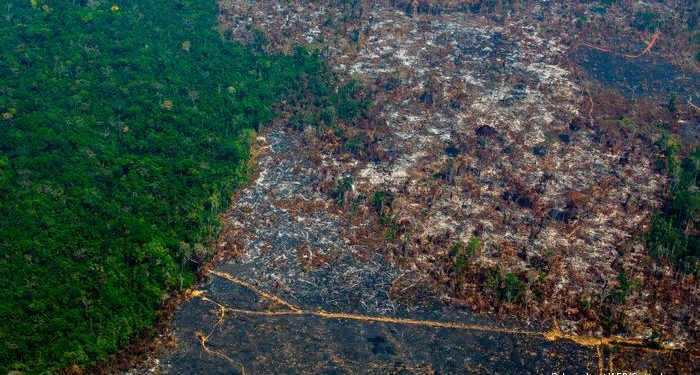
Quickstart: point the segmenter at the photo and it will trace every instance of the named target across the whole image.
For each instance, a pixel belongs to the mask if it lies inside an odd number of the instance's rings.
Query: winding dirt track
[[[238,257],[218,265],[209,271],[210,279],[190,292],[189,299],[173,319],[172,332],[177,344],[174,350],[165,350],[153,361],[133,373],[147,373],[153,370],[170,374],[270,374],[275,373],[406,374],[455,373],[602,373],[612,370],[637,370],[660,367],[666,359],[675,355],[673,351],[638,348],[640,341],[618,338],[602,339],[567,335],[554,328],[526,322],[506,322],[480,317],[441,303],[436,296],[429,296],[416,305],[406,306],[395,303],[388,291],[391,281],[403,276],[401,271],[389,265],[380,256],[364,260],[345,252],[320,268],[304,269],[298,260],[296,241],[309,241],[316,248],[339,240],[329,228],[340,227],[331,211],[316,211],[316,217],[293,217],[265,197],[299,194],[309,200],[326,199],[313,190],[313,184],[292,184],[284,181],[299,179],[290,171],[299,163],[312,167],[310,161],[298,156],[302,144],[295,134],[273,128],[266,136],[258,139],[260,173],[256,182],[239,194],[232,222],[252,232],[246,239],[246,251]],[[247,207],[254,207],[258,215],[251,215]],[[632,353],[633,365],[625,360]],[[241,220],[259,218],[245,224]]]
[[[247,282],[228,274],[210,270],[211,275],[220,277],[230,282],[244,287],[254,292],[261,298],[266,300],[283,309],[249,310],[226,306],[210,299],[202,291],[194,290],[189,293],[191,298],[197,298],[215,305],[218,312],[219,319],[211,332],[206,335],[200,331],[196,335],[200,341],[203,350],[207,353],[221,357],[236,367],[240,367],[242,372],[246,373],[245,366],[228,357],[226,354],[208,347],[207,342],[214,332],[218,325],[223,324],[227,316],[232,318],[250,316],[259,316],[272,318],[286,316],[302,316],[338,320],[351,320],[369,323],[381,323],[436,328],[444,328],[472,332],[479,332],[494,333],[528,337],[544,338],[549,341],[564,340],[569,340],[586,347],[595,347],[598,360],[598,372],[602,375],[605,371],[614,372],[613,355],[609,350],[613,346],[627,348],[632,348],[650,353],[657,353],[672,352],[673,348],[666,348],[650,349],[641,347],[644,342],[618,337],[610,337],[602,338],[567,335],[555,328],[547,332],[540,332],[493,326],[444,321],[401,318],[332,312],[328,312],[320,310],[303,310],[277,296],[260,290]],[[606,362],[603,348],[607,349],[608,357]],[[603,366],[607,362],[608,369]]]

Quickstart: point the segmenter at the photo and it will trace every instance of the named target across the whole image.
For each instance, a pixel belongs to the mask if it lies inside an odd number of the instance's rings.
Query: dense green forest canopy
[[[227,206],[232,190],[246,179],[250,133],[272,120],[276,102],[326,104],[322,112],[335,116],[334,108],[355,108],[351,95],[334,93],[318,57],[301,50],[292,55],[271,55],[226,41],[216,30],[216,6],[213,0],[117,0],[110,2],[87,0],[10,0],[3,4],[0,30],[0,284],[0,374],[15,369],[31,373],[51,372],[72,365],[86,366],[99,361],[125,344],[132,335],[153,323],[167,290],[188,286],[208,241],[218,231],[218,214]]]
[[[700,238],[698,234],[698,216],[700,212],[700,192],[698,188],[698,179],[700,175],[700,148],[694,147],[688,147],[684,150],[678,140],[669,134],[665,134],[655,143],[661,154],[657,162],[659,169],[667,174],[669,178],[669,189],[667,201],[660,212],[655,213],[652,217],[650,230],[645,234],[651,255],[674,266],[679,271],[700,277]]]

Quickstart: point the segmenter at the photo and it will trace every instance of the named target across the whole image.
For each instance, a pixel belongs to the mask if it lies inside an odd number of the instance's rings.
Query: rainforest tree
[[[216,6],[213,0],[116,0],[112,3],[88,0],[10,0],[4,4],[0,27],[0,275],[0,374],[14,369],[32,373],[52,372],[71,365],[88,366],[123,346],[134,333],[151,325],[167,291],[188,286],[193,278],[198,252],[218,230],[218,217],[236,186],[245,180],[250,135],[273,118],[275,104],[285,99],[292,107],[307,102],[341,108],[340,115],[350,115],[356,102],[327,85],[328,75],[316,56],[301,49],[291,55],[270,55],[226,41],[216,30]]]

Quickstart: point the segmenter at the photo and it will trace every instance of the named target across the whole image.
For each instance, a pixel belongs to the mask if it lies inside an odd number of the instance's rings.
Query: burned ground
[[[244,367],[256,373],[298,371],[305,374],[342,369],[347,372],[450,373],[467,369],[552,372],[561,363],[571,372],[602,370],[600,362],[606,357],[605,369],[635,369],[630,363],[644,363],[648,368],[674,365],[660,353],[613,352],[601,346],[547,340],[543,335],[518,335],[517,331],[542,332],[555,328],[575,337],[605,337],[611,335],[670,348],[694,349],[698,338],[698,282],[652,260],[641,239],[652,213],[661,206],[668,181],[655,165],[654,137],[663,126],[683,129],[685,142],[697,142],[697,123],[698,67],[682,57],[669,58],[667,51],[681,38],[661,36],[656,49],[636,59],[624,55],[650,47],[651,33],[601,22],[609,17],[620,20],[620,9],[612,7],[605,16],[578,5],[524,2],[512,12],[490,17],[468,2],[307,2],[221,0],[220,28],[236,40],[254,44],[266,39],[265,48],[290,52],[299,44],[318,48],[341,81],[355,80],[366,89],[373,106],[365,118],[333,128],[272,126],[257,140],[259,177],[236,197],[227,230],[237,234],[237,256],[216,266],[215,271],[240,278],[303,309],[504,327],[514,333],[426,331],[422,328],[323,320],[317,316],[268,318],[235,313],[217,317],[217,307],[197,298],[176,315],[172,332],[184,345],[174,353],[163,354],[160,370],[178,372]],[[267,310],[251,292],[214,276],[199,289],[219,306]],[[673,115],[664,109],[671,91],[681,96],[680,109]],[[600,18],[595,25],[565,24],[579,14]],[[541,368],[515,360],[529,352]],[[596,48],[580,45],[583,39],[610,44]],[[599,39],[615,27],[617,41]],[[426,354],[425,350],[436,344],[445,351]],[[210,334],[204,342],[196,338],[197,330]],[[676,11],[682,19],[686,11],[680,4]],[[459,352],[475,346],[470,356]]]

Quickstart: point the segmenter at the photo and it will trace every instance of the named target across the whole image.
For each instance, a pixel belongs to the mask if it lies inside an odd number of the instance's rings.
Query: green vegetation
[[[654,349],[658,349],[661,348],[661,339],[659,330],[655,328],[653,328],[650,337],[644,339],[643,343],[646,347]]]
[[[607,10],[606,6],[595,6],[590,9],[591,11],[592,12],[601,15],[605,14],[607,11]]]
[[[700,276],[700,242],[697,235],[698,213],[700,213],[700,192],[698,188],[698,175],[700,159],[700,149],[695,148],[691,155],[681,157],[681,146],[672,136],[665,134],[656,144],[661,153],[658,163],[659,168],[668,174],[670,182],[669,198],[663,210],[654,214],[646,239],[651,255],[663,261],[669,262],[682,272]]]
[[[454,244],[452,249],[453,257],[453,261],[455,270],[458,276],[462,276],[466,273],[469,267],[468,258],[468,254],[465,254],[464,248],[464,244],[460,241]]]
[[[460,241],[458,241],[452,246],[451,254],[456,272],[458,276],[462,277],[466,274],[469,269],[469,259],[481,246],[481,242],[478,238],[474,237],[469,240],[467,245]]]
[[[611,305],[604,304],[601,309],[598,315],[604,334],[608,336],[613,334],[618,333],[623,330],[626,324],[626,317],[622,310]]]
[[[345,203],[346,197],[346,193],[352,191],[353,183],[353,179],[350,177],[344,177],[337,181],[337,187],[335,191],[332,195],[335,200],[336,204],[341,205]]]
[[[347,22],[351,20],[356,20],[361,18],[364,11],[362,5],[362,3],[358,0],[341,0],[337,2],[343,6],[342,11],[342,16],[341,18],[342,22]]]
[[[669,97],[669,101],[667,107],[670,114],[675,114],[678,110],[678,94],[674,92],[671,92]]]
[[[483,285],[485,289],[490,291],[495,301],[502,303],[514,303],[522,300],[525,288],[525,284],[515,275],[509,271],[502,271],[498,266],[488,271]]]
[[[400,225],[396,222],[395,218],[391,216],[390,211],[394,198],[391,192],[381,190],[374,193],[369,204],[373,207],[375,211],[379,216],[379,222],[386,230],[383,237],[387,240],[392,240],[397,238],[401,231]]]
[[[356,81],[351,81],[336,91],[322,80],[313,80],[305,83],[309,85],[307,93],[308,97],[302,102],[311,104],[297,110],[286,125],[300,131],[308,127],[315,127],[321,129],[332,128],[338,137],[343,137],[343,129],[335,124],[339,121],[350,121],[366,114],[370,106],[370,101],[359,99],[364,93]],[[304,49],[297,49],[298,54],[304,54]]]
[[[372,205],[377,213],[381,217],[383,217],[385,213],[385,210],[389,208],[393,202],[393,195],[389,192],[383,190],[375,192],[372,198]]]
[[[657,14],[650,11],[644,11],[640,12],[637,12],[631,25],[636,29],[640,31],[655,31],[658,29],[660,22]]]
[[[546,275],[543,273],[539,273],[534,279],[529,282],[529,287],[535,300],[538,302],[544,301],[545,295],[546,279]]]
[[[398,233],[399,228],[398,224],[391,220],[387,220],[385,221],[383,217],[382,224],[383,225],[388,228],[387,229],[384,234],[384,238],[387,240],[391,240],[395,239]]]
[[[251,134],[273,118],[273,105],[283,99],[294,108],[305,102],[317,110],[299,108],[299,114],[327,111],[326,123],[354,117],[365,105],[353,98],[354,86],[336,92],[327,82],[327,73],[317,57],[301,49],[291,56],[261,54],[260,44],[247,48],[228,42],[215,30],[216,8],[213,0],[121,0],[110,3],[87,1],[11,0],[4,5],[0,31],[0,211],[0,374],[14,369],[32,373],[54,372],[71,365],[90,366],[126,344],[133,334],[151,325],[168,290],[185,287],[192,282],[196,263],[207,257],[206,244],[218,231],[218,215],[226,207],[233,190],[247,178],[246,162]]]
[[[368,157],[368,151],[371,141],[368,136],[364,133],[350,137],[349,137],[343,132],[340,133],[340,140],[343,146],[343,150],[349,153],[354,157],[360,159]]]
[[[630,280],[624,267],[620,269],[618,276],[618,284],[612,290],[610,294],[613,302],[618,304],[622,304],[632,293],[634,289],[638,284],[638,280]]]
[[[633,133],[637,132],[638,128],[637,124],[634,121],[634,120],[626,116],[619,116],[621,117],[614,121],[614,124],[628,131]]]

